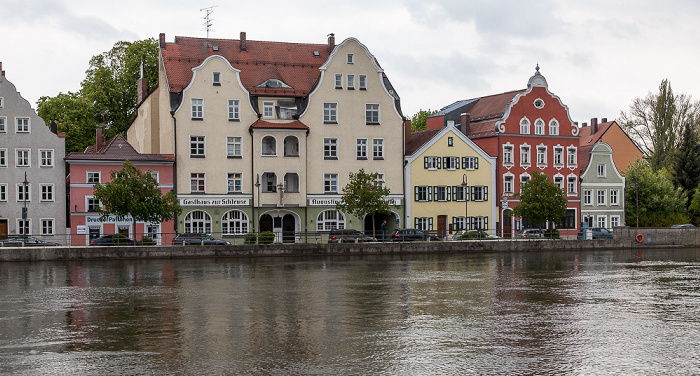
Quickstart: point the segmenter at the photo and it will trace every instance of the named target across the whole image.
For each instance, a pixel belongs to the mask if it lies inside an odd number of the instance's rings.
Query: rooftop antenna
[[[202,18],[206,19],[204,24],[207,34],[207,39],[209,38],[209,34],[212,24],[211,22],[213,21],[210,17],[213,12],[213,8],[219,6],[211,6],[209,7],[201,8],[200,11],[206,11],[206,15]]]

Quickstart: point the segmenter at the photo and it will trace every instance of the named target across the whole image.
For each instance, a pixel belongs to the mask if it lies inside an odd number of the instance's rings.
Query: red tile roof
[[[426,143],[436,134],[442,130],[442,128],[435,128],[413,132],[411,134],[411,140],[405,144],[405,152],[407,156],[412,154]]]
[[[305,130],[310,128],[298,120],[295,120],[287,122],[271,122],[259,119],[251,125],[252,128],[269,129],[300,129]]]
[[[85,152],[81,153],[77,152],[71,152],[64,159],[69,161],[82,160],[92,160],[97,161],[101,160],[110,161],[122,161],[126,159],[133,161],[164,162],[170,162],[174,163],[174,155],[170,154],[142,154],[137,152],[122,135],[116,135],[98,150],[95,145],[90,146],[86,148]]]
[[[195,38],[189,37],[176,37],[174,43],[167,43],[161,51],[169,85],[170,92],[181,92],[189,83],[193,73],[191,69],[201,64],[210,55],[220,55],[227,59],[233,67],[241,70],[240,75],[243,86],[253,95],[307,96],[321,75],[319,68],[330,57],[326,44],[311,44],[274,42],[246,40],[246,51],[241,51],[240,40]],[[267,88],[255,88],[270,78],[279,79],[293,89]],[[213,46],[218,46],[218,51],[213,51]]]
[[[481,120],[500,118],[504,115],[507,105],[519,94],[525,92],[525,89],[522,89],[483,97],[479,98],[469,111],[471,118],[471,122],[477,122]]]
[[[592,135],[590,134],[591,130],[591,126],[585,126],[580,128],[580,133],[581,137],[579,141],[581,147],[588,145],[593,145],[601,139],[603,135],[612,125],[614,121],[603,123],[597,125],[598,128],[596,133]]]

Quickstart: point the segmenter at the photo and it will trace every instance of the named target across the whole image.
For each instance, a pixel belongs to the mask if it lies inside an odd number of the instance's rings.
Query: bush
[[[550,229],[546,229],[544,232],[544,237],[548,239],[561,239],[559,231],[556,229],[552,228]]]
[[[263,232],[258,235],[258,240],[259,244],[271,244],[273,243],[275,238],[275,234],[272,232]]]
[[[156,243],[154,240],[149,237],[144,235],[145,236],[142,236],[141,240],[139,243],[139,244],[144,245],[155,245]]]

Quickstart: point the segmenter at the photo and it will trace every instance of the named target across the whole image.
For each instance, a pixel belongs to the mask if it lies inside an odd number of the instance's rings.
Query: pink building
[[[138,222],[132,227],[133,218],[126,218],[119,220],[114,215],[102,221],[96,211],[100,204],[93,196],[93,184],[110,182],[112,170],[120,170],[125,159],[142,171],[149,171],[156,178],[163,194],[173,190],[174,164],[174,156],[163,154],[140,154],[132,147],[123,136],[117,135],[105,144],[102,129],[97,129],[96,146],[89,147],[82,153],[69,153],[64,159],[70,165],[69,184],[70,237],[71,245],[89,245],[90,240],[105,235],[119,233],[128,234],[130,239],[140,240],[145,236],[151,238],[158,244],[169,244],[174,234],[174,220],[161,223],[150,223]]]

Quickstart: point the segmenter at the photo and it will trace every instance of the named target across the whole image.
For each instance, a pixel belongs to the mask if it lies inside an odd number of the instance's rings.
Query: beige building
[[[342,189],[348,182],[349,173],[358,171],[377,172],[392,194],[388,199],[394,203],[394,213],[379,219],[390,219],[391,227],[398,227],[403,216],[403,118],[398,97],[375,58],[358,40],[350,37],[337,46],[332,33],[327,44],[307,44],[249,41],[243,32],[239,40],[204,39],[176,37],[175,43],[166,43],[164,34],[160,36],[160,83],[158,89],[140,101],[137,117],[127,132],[128,139],[140,153],[174,153],[176,160],[176,191],[184,210],[176,225],[177,232],[203,232],[226,236],[242,235],[254,231],[271,231],[277,234],[277,241],[303,241],[303,232],[325,232],[334,228],[354,228],[371,231],[371,219],[355,218],[335,210],[335,205],[342,197]]]

